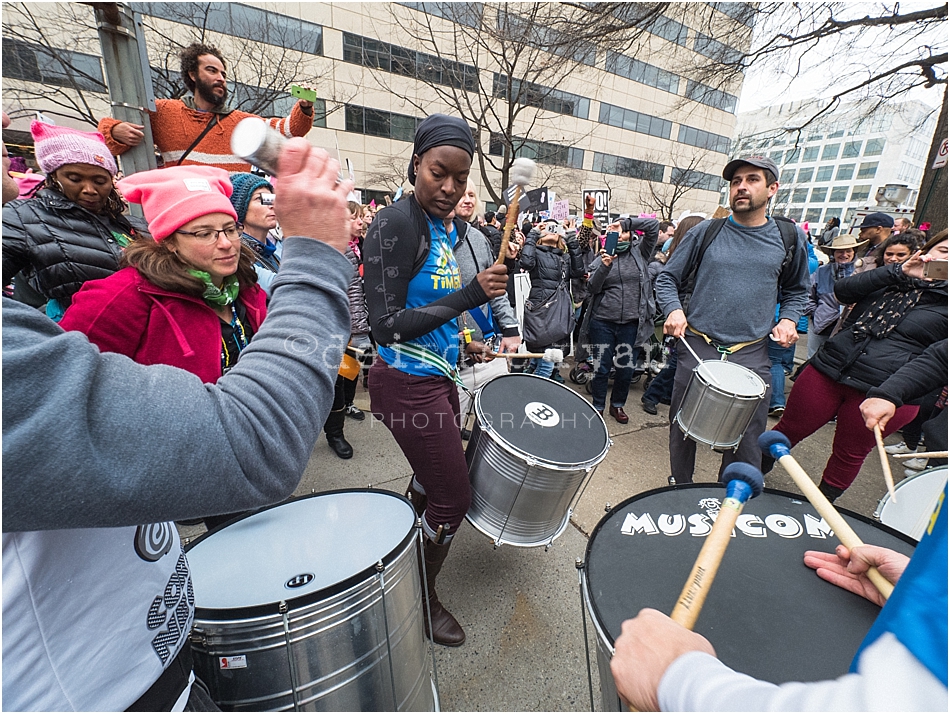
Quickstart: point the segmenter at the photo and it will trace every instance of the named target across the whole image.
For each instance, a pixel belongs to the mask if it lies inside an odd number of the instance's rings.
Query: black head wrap
[[[413,154],[421,157],[425,152],[433,148],[446,145],[460,148],[467,152],[470,157],[474,156],[475,146],[471,130],[465,121],[459,118],[437,113],[429,116],[419,124],[415,134]],[[408,169],[409,182],[414,186],[416,176],[411,158]]]

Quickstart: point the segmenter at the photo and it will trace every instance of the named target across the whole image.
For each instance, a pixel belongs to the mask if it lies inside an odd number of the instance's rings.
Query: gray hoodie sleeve
[[[235,367],[215,384],[203,384],[195,375],[169,366],[142,366],[118,354],[102,354],[79,332],[66,332],[35,310],[4,297],[3,301],[3,531],[16,531],[135,525],[238,511],[275,503],[293,494],[331,406],[337,369],[350,331],[347,286],[353,268],[340,252],[316,240],[294,237],[286,240],[281,270],[274,281],[268,316]]]

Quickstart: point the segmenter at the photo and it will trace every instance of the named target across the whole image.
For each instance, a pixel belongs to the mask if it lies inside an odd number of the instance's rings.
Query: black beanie
[[[433,148],[446,145],[460,148],[467,152],[470,157],[474,156],[475,146],[471,130],[465,121],[459,118],[437,113],[429,116],[419,124],[415,134],[413,154],[421,157],[425,152]],[[408,169],[408,177],[410,184],[414,185],[416,176],[411,158]]]

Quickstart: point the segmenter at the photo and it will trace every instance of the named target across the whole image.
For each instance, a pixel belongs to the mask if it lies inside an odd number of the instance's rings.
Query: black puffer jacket
[[[932,344],[947,337],[948,321],[948,294],[946,281],[927,283],[909,278],[903,274],[900,264],[894,264],[839,280],[835,285],[835,295],[842,304],[856,303],[848,321],[840,333],[827,341],[811,360],[811,364],[822,373],[834,380],[863,392],[879,386],[905,364],[921,354]],[[916,284],[926,287],[918,304],[907,312],[896,327],[881,340],[863,334],[855,334],[853,323],[879,301],[887,287],[897,285],[909,288]]]
[[[125,216],[117,218],[95,215],[51,189],[41,189],[34,198],[13,201],[3,206],[2,233],[3,254],[2,263],[2,280],[5,285],[21,270],[32,269],[35,275],[32,285],[48,299],[58,299],[65,309],[85,281],[107,277],[117,270],[122,251],[115,232],[131,239],[147,233],[147,225],[141,219]]]
[[[564,238],[568,248],[568,256],[559,247],[545,246],[538,246],[537,241],[541,234],[534,228],[526,237],[520,256],[520,267],[529,273],[531,280],[531,287],[528,299],[535,303],[543,303],[553,295],[562,281],[583,277],[585,268],[579,247],[574,233],[570,233]]]

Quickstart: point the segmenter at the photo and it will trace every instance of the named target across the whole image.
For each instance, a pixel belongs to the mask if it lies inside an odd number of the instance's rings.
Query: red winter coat
[[[63,329],[82,331],[102,351],[123,354],[144,365],[163,364],[178,367],[197,375],[204,383],[215,383],[221,376],[221,333],[220,318],[202,299],[162,289],[147,280],[133,267],[127,267],[104,279],[89,281],[76,293],[60,324]],[[265,293],[258,285],[240,292],[239,299],[245,307],[250,328],[256,334],[266,314]]]

